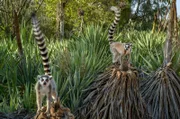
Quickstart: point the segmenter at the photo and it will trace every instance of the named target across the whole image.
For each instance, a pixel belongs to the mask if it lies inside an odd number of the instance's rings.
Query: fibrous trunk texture
[[[142,82],[141,85],[142,95],[146,102],[148,109],[149,113],[151,114],[153,119],[180,119],[180,79],[172,69],[168,67],[164,68],[161,68],[155,72],[155,74],[148,79]]]
[[[136,70],[121,71],[118,66],[113,66],[115,65],[111,66],[94,81],[85,92],[86,96],[85,95],[83,105],[79,110],[79,111],[77,115],[77,119],[147,119],[149,118],[146,110],[146,106],[143,100],[139,91],[139,87],[138,74]]]

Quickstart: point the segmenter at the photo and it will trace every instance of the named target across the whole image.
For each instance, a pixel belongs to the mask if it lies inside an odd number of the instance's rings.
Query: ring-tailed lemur
[[[126,43],[114,42],[113,39],[113,35],[115,31],[115,29],[120,19],[120,11],[117,7],[113,6],[110,9],[115,12],[115,18],[113,22],[110,27],[108,32],[109,32],[108,38],[110,46],[110,50],[113,56],[112,61],[113,63],[117,63],[119,60],[120,65],[122,62],[122,57],[124,56],[128,56],[128,61],[130,60],[130,56],[132,45],[131,43]]]
[[[36,40],[39,48],[41,57],[42,57],[44,69],[45,75],[38,75],[37,78],[38,80],[35,86],[36,94],[36,98],[38,110],[37,111],[38,113],[41,109],[42,105],[42,100],[45,95],[47,98],[47,108],[46,113],[49,113],[50,111],[50,105],[52,97],[53,99],[56,103],[57,99],[57,95],[56,84],[52,77],[50,67],[48,53],[45,42],[43,33],[41,32],[39,24],[37,19],[35,13],[32,13],[32,27],[35,37]]]

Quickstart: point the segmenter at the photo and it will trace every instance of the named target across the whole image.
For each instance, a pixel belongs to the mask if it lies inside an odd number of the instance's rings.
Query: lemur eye
[[[44,80],[45,79],[41,79],[42,83]]]
[[[46,79],[46,82],[50,81],[48,80],[50,79]]]

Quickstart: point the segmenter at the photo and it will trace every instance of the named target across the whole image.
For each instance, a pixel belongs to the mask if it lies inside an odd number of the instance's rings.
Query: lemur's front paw
[[[47,117],[50,117],[50,113],[51,112],[47,111],[45,113]]]
[[[42,109],[38,109],[36,113],[39,114],[40,114],[41,110]]]

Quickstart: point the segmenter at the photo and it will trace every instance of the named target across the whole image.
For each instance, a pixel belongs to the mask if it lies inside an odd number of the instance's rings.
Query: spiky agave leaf
[[[145,100],[147,104],[148,110],[152,115],[152,118],[155,119],[179,119],[180,117],[180,79],[172,69],[168,67],[164,67],[166,68],[159,68],[149,79],[142,82],[141,85],[142,95]]]
[[[137,76],[137,71],[135,70],[128,70],[127,72],[119,70],[119,67],[115,66],[110,66],[104,73],[100,74],[98,78],[93,82],[85,92],[85,94],[86,94],[84,98],[83,105],[79,110],[77,117],[79,119],[141,119],[145,118],[145,119],[149,118],[147,113],[145,104],[141,97],[141,95],[139,91],[139,84]]]

